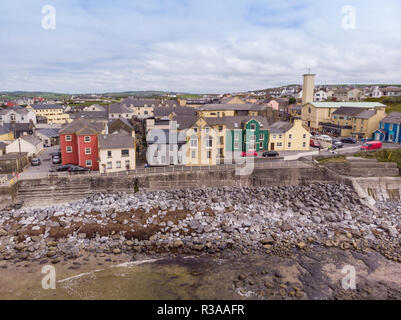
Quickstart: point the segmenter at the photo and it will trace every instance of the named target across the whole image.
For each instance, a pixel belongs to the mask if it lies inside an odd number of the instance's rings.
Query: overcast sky
[[[302,82],[302,75],[308,69],[317,74],[316,83],[401,83],[401,0],[373,0],[336,1],[328,0],[205,0],[201,1],[167,0],[2,0],[0,6],[0,91],[21,90],[33,90],[77,93],[140,90],[159,90],[204,93],[218,93],[251,90]],[[40,12],[45,5],[52,5],[56,10],[56,29],[48,30],[42,29],[42,19],[46,16]],[[343,28],[343,6],[355,7],[355,29]]]

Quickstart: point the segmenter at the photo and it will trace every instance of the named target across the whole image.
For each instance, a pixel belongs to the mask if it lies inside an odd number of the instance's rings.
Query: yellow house
[[[310,134],[308,130],[303,127],[301,120],[294,120],[294,123],[287,122],[281,121],[276,122],[270,125],[269,136],[269,150],[284,151],[308,151],[310,148]]]
[[[219,132],[214,129],[205,119],[201,117],[187,130],[187,142],[188,140],[186,151],[186,165],[190,166],[203,165],[216,165],[219,154],[220,144]],[[223,142],[223,150],[224,148],[224,140]],[[225,130],[222,130],[224,135]]]
[[[342,107],[333,112],[332,114],[330,122],[322,124],[322,131],[342,137],[349,137],[351,136],[357,139],[364,139],[372,137],[373,133],[379,126],[381,120],[385,118],[386,114],[383,108],[376,108],[369,109],[353,107]]]
[[[1,128],[0,126],[0,141],[10,141],[14,140],[14,135],[12,131],[8,131],[8,129],[7,129],[2,126]]]
[[[51,104],[34,104],[32,105],[28,105],[25,109],[31,110],[38,116],[46,117],[49,123],[57,123],[61,124],[73,122],[70,118],[69,114],[65,113],[63,108],[61,105]]]

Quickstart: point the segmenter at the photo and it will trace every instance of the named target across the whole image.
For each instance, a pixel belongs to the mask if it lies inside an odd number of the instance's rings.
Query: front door
[[[273,150],[274,150],[274,143],[271,143],[271,145],[270,149]]]
[[[376,141],[380,141],[380,133],[376,133],[375,141],[376,139]]]

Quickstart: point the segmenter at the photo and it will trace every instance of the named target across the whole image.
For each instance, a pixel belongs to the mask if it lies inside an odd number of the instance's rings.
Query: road
[[[28,166],[20,175],[21,178],[24,178],[24,175],[28,175],[34,173],[46,173],[50,171],[52,167],[56,166],[58,165],[53,165],[51,159],[51,153],[53,153],[59,151],[59,146],[54,146],[52,147],[44,148],[44,150],[39,157],[41,161],[41,165],[37,166],[32,166],[30,163]]]

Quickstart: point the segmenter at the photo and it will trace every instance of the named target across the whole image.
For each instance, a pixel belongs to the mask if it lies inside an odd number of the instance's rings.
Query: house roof
[[[401,124],[401,112],[391,112],[390,114],[385,117],[385,118],[381,120],[382,123],[386,123]]]
[[[121,101],[121,104],[125,104],[125,105],[137,107],[142,107],[146,105],[149,106],[155,105],[153,106],[158,106],[162,103],[161,102],[160,100],[152,99],[137,99],[130,97]]]
[[[70,118],[73,119],[83,118],[92,119],[98,119],[107,120],[108,118],[108,112],[106,111],[81,111],[79,112],[70,114]]]
[[[113,124],[113,123],[121,121],[122,122],[126,125],[133,129],[134,128],[133,126],[128,119],[122,118],[119,118],[115,119],[110,119],[108,122],[109,125]]]
[[[353,117],[357,118],[368,119],[375,115],[375,110],[365,110],[364,108],[352,107],[341,107],[332,113],[334,114],[332,115],[340,115]]]
[[[31,135],[25,135],[21,137],[21,139],[35,146],[36,146],[42,142],[40,139]]]
[[[16,112],[14,113],[22,114],[24,115],[29,113],[29,111],[24,108],[20,107],[14,107],[16,108],[1,109],[0,111],[0,115],[5,115],[11,112]]]
[[[99,149],[111,149],[130,148],[134,148],[134,138],[128,134],[124,131],[119,131],[121,132],[111,134],[107,134],[99,135],[98,141],[99,145]]]
[[[253,119],[259,122],[260,123],[263,130],[268,130],[269,126],[268,122],[266,118],[261,116],[233,116],[231,117],[206,117],[204,118],[207,123],[212,126],[221,125],[225,125],[227,129],[243,129],[243,125]]]
[[[206,104],[195,109],[198,111],[215,111],[213,110],[220,111],[230,110],[241,111],[259,111],[263,110],[267,108],[267,106],[262,104]]]
[[[58,104],[32,104],[31,107],[36,110],[49,109],[63,109],[63,106]]]
[[[174,112],[177,115],[190,115],[194,116],[196,115],[196,111],[194,108],[190,107],[177,107],[179,106],[174,107],[159,106],[154,108],[153,112],[155,117],[164,117],[169,115]]]
[[[384,104],[376,102],[308,102],[315,107],[320,108],[335,108],[348,107],[367,108],[386,107]]]
[[[39,129],[35,131],[38,132],[41,134],[46,136],[50,138],[58,137],[59,135],[59,129],[53,128],[52,129],[48,128],[43,128],[45,129]]]
[[[293,124],[289,122],[281,121],[277,121],[270,125],[270,132],[273,133],[284,133],[291,129],[293,126]]]
[[[146,136],[146,140],[148,144],[167,144],[171,143],[176,144],[182,144],[186,143],[186,131],[171,132],[171,136],[170,134],[170,130],[168,129],[150,129]]]
[[[109,106],[109,114],[118,113],[125,113],[130,114],[134,113],[126,104],[118,103],[114,103]]]
[[[100,122],[92,121],[86,120],[88,119],[79,118],[70,123],[65,125],[60,129],[59,134],[75,134],[79,135],[86,134],[100,134],[104,129],[104,124]]]

